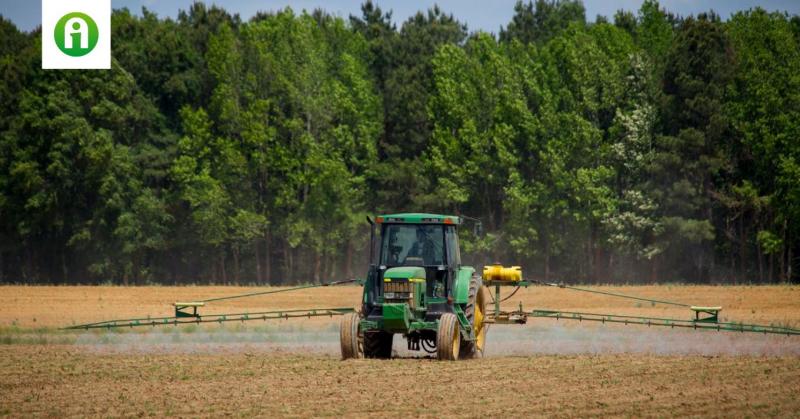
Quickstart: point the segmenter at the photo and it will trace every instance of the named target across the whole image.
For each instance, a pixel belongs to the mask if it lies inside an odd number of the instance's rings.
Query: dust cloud
[[[311,329],[302,327],[284,326],[257,328],[242,326],[233,328],[224,326],[209,328],[183,329],[179,327],[166,329],[153,329],[146,331],[134,331],[123,333],[93,332],[82,333],[75,341],[76,347],[91,353],[133,354],[203,354],[265,352],[277,352],[339,355],[339,333],[337,324],[329,327]]]
[[[484,357],[554,355],[607,354],[775,356],[800,355],[800,337],[746,333],[684,330],[615,325],[568,325],[560,323],[533,322],[527,325],[492,325],[488,332]],[[73,343],[78,349],[93,353],[198,354],[257,352],[262,353],[275,352],[339,356],[338,322],[309,328],[285,324],[266,327],[250,327],[243,325],[232,327],[154,329],[121,333],[105,332],[85,332],[78,335]],[[405,339],[396,334],[393,347],[394,357],[431,357],[424,352],[408,351]]]
[[[726,355],[769,356],[800,355],[800,336],[767,335],[751,333],[725,332],[616,325],[566,325],[561,323],[549,324],[538,322],[522,326],[504,325],[494,325],[488,331],[485,357],[566,354],[642,354],[665,355]]]

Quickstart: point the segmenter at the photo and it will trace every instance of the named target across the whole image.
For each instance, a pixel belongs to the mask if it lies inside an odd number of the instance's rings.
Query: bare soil
[[[0,346],[0,412],[15,417],[44,416],[384,416],[478,417],[495,416],[679,416],[696,415],[722,417],[796,416],[800,410],[800,364],[796,357],[668,356],[638,355],[561,355],[526,357],[505,357],[453,362],[412,359],[340,361],[336,356],[287,353],[149,354],[103,355],[84,353],[69,346]]]
[[[430,417],[541,416],[772,416],[795,417],[800,413],[800,337],[693,331],[533,320],[526,326],[494,326],[489,331],[486,358],[455,362],[438,362],[404,350],[404,339],[397,337],[394,348],[397,358],[390,360],[339,360],[337,318],[301,319],[278,322],[106,332],[61,332],[58,326],[117,317],[171,315],[170,303],[259,290],[254,288],[218,287],[0,287],[0,416],[292,416],[426,416]],[[800,286],[745,287],[649,286],[595,288],[703,305],[722,305],[724,317],[738,321],[800,325]],[[509,310],[521,301],[526,308],[545,308],[606,313],[654,315],[688,319],[687,310],[553,288],[536,288],[520,291],[506,306]],[[360,296],[357,286],[317,289],[210,304],[205,312],[353,306]]]

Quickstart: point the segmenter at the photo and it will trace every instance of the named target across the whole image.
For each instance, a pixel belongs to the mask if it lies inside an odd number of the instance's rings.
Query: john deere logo
[[[73,12],[67,14],[60,18],[55,26],[54,33],[55,43],[62,52],[73,57],[80,57],[90,53],[96,47],[99,37],[98,27],[94,20],[86,14],[78,12]]]

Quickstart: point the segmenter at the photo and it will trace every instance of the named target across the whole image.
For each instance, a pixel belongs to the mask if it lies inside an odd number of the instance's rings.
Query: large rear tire
[[[489,298],[489,290],[483,285],[481,277],[473,275],[470,281],[469,294],[469,299],[464,311],[465,316],[473,328],[476,339],[472,341],[461,340],[460,355],[462,359],[468,359],[478,356],[482,356],[484,348],[487,328],[483,321],[486,311],[486,305]]]
[[[382,331],[376,331],[372,332],[368,332],[364,334],[364,357],[369,358],[387,359],[391,358],[392,352],[393,335],[394,334]]]
[[[459,323],[455,314],[451,313],[444,313],[440,318],[437,333],[437,358],[440,360],[449,360],[454,361],[459,358],[461,340]]]
[[[340,340],[342,360],[364,357],[363,342],[363,335],[360,330],[360,316],[356,313],[348,313],[344,315],[340,324]]]

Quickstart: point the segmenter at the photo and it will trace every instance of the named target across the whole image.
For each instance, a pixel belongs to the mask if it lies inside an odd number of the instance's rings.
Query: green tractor
[[[462,265],[457,231],[465,219],[457,216],[414,213],[378,216],[371,226],[369,270],[363,288],[362,308],[357,312],[346,314],[341,322],[340,335],[342,358],[391,358],[394,334],[401,334],[406,338],[409,350],[422,350],[435,355],[441,360],[454,360],[478,356],[483,353],[486,331],[484,319],[489,292],[474,268]],[[380,227],[380,239],[376,241],[376,225]],[[476,231],[479,235],[480,224],[476,223]]]

